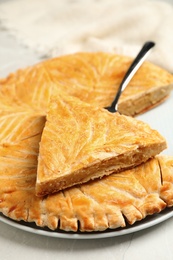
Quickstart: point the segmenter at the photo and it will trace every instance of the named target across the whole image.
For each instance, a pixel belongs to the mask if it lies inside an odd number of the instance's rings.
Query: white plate
[[[164,210],[161,213],[146,217],[145,219],[131,226],[129,225],[128,224],[126,228],[120,228],[116,230],[107,230],[103,232],[95,232],[89,233],[83,232],[85,233],[79,232],[75,233],[71,232],[57,231],[50,231],[52,230],[37,227],[35,224],[31,223],[25,223],[24,221],[18,222],[12,220],[0,214],[0,221],[1,221],[9,225],[22,230],[39,235],[47,236],[52,237],[58,238],[73,239],[96,239],[112,237],[120,236],[132,233],[143,230],[156,225],[172,217],[173,217],[173,208],[168,208]]]

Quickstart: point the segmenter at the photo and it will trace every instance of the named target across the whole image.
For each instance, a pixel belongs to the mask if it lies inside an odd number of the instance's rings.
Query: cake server
[[[108,111],[113,112],[117,112],[118,110],[118,102],[121,95],[123,91],[126,87],[130,81],[142,64],[148,55],[150,51],[155,45],[155,43],[151,41],[149,41],[145,43],[132,63],[126,73],[120,85],[114,100],[111,105],[111,106],[106,108]]]

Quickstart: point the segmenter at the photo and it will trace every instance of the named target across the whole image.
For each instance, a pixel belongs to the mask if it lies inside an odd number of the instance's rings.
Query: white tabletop
[[[4,223],[0,223],[0,259],[5,260],[16,260],[20,259],[29,260],[36,260],[40,259],[45,260],[63,259],[78,260],[92,259],[107,260],[119,259],[126,260],[132,259],[149,260],[173,260],[173,250],[172,246],[173,242],[173,217],[163,222],[147,229],[130,234],[116,237],[86,240],[69,239],[55,238],[38,235],[24,231],[8,225]],[[36,54],[20,45],[1,28],[0,33],[0,77],[6,76],[9,72],[14,71],[18,68],[27,66],[40,60]],[[171,97],[162,105],[139,117],[141,119],[146,121],[153,127],[160,131],[166,138],[168,142],[168,150],[164,152],[167,154],[173,155],[173,143],[172,139],[173,127],[172,117],[173,105],[173,92]]]

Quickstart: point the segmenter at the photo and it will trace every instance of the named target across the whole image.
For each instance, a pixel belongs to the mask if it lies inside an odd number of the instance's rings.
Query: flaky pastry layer
[[[149,125],[136,119],[115,113],[111,113],[104,109],[101,109],[83,102],[76,98],[70,96],[58,91],[51,99],[46,123],[43,132],[40,144],[36,186],[36,195],[41,196],[55,192],[77,184],[83,183],[93,179],[102,177],[106,175],[136,166],[161,152],[166,146],[166,141],[158,132],[150,128]]]

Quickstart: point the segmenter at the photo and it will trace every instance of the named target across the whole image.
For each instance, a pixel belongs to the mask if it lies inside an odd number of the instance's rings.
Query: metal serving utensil
[[[134,75],[140,67],[148,55],[151,48],[155,46],[155,43],[151,41],[149,41],[145,43],[132,63],[129,68],[124,77],[120,85],[117,93],[114,100],[111,105],[112,106],[108,107],[104,108],[111,112],[117,112],[118,110],[118,102],[121,95],[123,91],[126,87]]]

